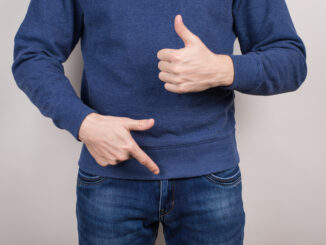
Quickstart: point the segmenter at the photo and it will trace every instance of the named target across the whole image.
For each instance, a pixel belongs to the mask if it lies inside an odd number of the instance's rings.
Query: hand
[[[234,74],[233,62],[228,55],[221,55],[211,52],[200,39],[200,38],[191,32],[183,23],[181,15],[176,15],[174,24],[176,32],[183,41],[186,47],[179,49],[162,49],[158,51],[157,56],[159,60],[158,67],[160,69],[159,78],[161,81],[165,82],[164,86],[166,90],[176,93],[199,92],[215,86],[225,86],[233,84]]]
[[[85,145],[98,164],[104,167],[108,165],[115,165],[132,157],[136,158],[137,160],[155,174],[159,174],[159,168],[147,154],[139,147],[130,134],[130,130],[146,130],[150,128],[155,124],[153,119],[136,120],[125,117],[105,116],[95,113],[90,113],[82,122],[79,132],[79,138]]]

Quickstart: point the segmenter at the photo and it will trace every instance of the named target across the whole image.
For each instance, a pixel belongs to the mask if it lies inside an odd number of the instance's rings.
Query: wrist
[[[215,60],[214,65],[216,68],[216,72],[215,79],[213,85],[213,87],[222,86],[231,86],[234,81],[234,69],[233,62],[230,56],[229,55],[219,54],[215,54]]]
[[[100,115],[97,113],[91,112],[93,113],[88,114],[82,122],[80,127],[78,137],[80,140],[80,141],[84,142],[87,136],[87,134],[89,126],[90,125],[96,121],[96,118]]]

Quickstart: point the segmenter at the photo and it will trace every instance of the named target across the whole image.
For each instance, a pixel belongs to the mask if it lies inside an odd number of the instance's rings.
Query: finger
[[[164,61],[160,61],[158,64],[158,69],[159,67],[160,71],[169,73],[178,74],[180,71],[176,65],[172,63]]]
[[[179,78],[176,74],[164,72],[160,72],[158,75],[159,79],[164,82],[175,84],[181,83],[180,82]]]
[[[177,62],[181,60],[182,58],[177,49],[172,49],[164,48],[166,49],[162,49],[157,52],[157,58],[163,61],[172,62]]]
[[[102,158],[102,162],[105,163],[107,164],[105,165],[116,165],[120,163],[130,159],[133,158],[129,152],[121,152],[123,153],[110,154],[110,156],[103,156]]]
[[[164,86],[165,89],[171,92],[180,94],[190,92],[188,91],[183,87],[182,87],[177,84],[169,83],[165,83]]]
[[[114,161],[115,160],[111,158],[106,156],[98,156],[92,155],[98,164],[102,166],[114,165],[118,163]]]
[[[127,118],[124,120],[124,124],[127,129],[132,130],[142,131],[143,130],[147,130],[153,126],[154,124],[154,120],[153,118],[149,119],[145,119],[137,120],[129,118]]]
[[[194,34],[184,25],[181,15],[177,15],[175,18],[174,26],[175,30],[178,35],[183,41],[186,47],[197,42],[198,41],[198,37]]]
[[[130,153],[122,150],[120,148],[119,152],[115,153],[114,156],[116,160],[116,161],[120,163],[120,162],[125,161],[129,159],[130,159]]]
[[[159,173],[159,169],[158,167],[150,157],[140,148],[136,142],[135,141],[134,146],[130,152],[131,155],[140,163],[146,167],[152,172],[155,174],[157,174]]]

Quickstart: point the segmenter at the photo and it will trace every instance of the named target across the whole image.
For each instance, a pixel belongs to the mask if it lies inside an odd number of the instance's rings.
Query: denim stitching
[[[241,174],[237,179],[233,181],[228,183],[229,182],[220,182],[209,175],[206,175],[205,178],[209,181],[213,183],[218,186],[222,186],[223,188],[223,186],[234,187],[238,185],[238,184],[241,183],[241,179],[242,181]]]
[[[175,181],[173,181],[173,188],[172,201],[172,205],[170,209],[171,210],[169,210],[165,213],[160,216],[162,217],[171,212],[173,209],[175,205],[174,206],[175,202]]]
[[[83,174],[80,170],[79,173],[79,174],[86,178],[90,178],[88,179],[94,178],[98,178],[103,176],[95,175],[91,175],[93,176],[89,175],[87,175]]]
[[[162,181],[160,181],[160,194],[159,203],[159,207],[158,211],[159,217],[158,218],[160,219],[161,214],[160,216],[161,207],[161,203],[162,189]]]
[[[81,184],[86,185],[91,185],[96,184],[103,181],[104,180],[108,178],[109,177],[101,176],[96,176],[96,178],[89,177],[84,175],[79,171],[78,170],[77,179],[77,183],[80,187]],[[97,178],[98,178],[99,178],[98,180],[94,181],[92,180]],[[87,179],[89,180],[91,181],[87,181]]]
[[[105,180],[106,178],[103,177],[102,179],[92,182],[88,182],[83,180],[84,179],[79,179],[79,185],[93,185],[101,182]]]
[[[223,182],[223,180],[227,180],[230,179],[230,180],[239,174],[240,170],[239,168],[236,173],[229,177],[221,177],[217,175],[216,175],[213,173],[209,174],[212,176],[218,179],[221,179]]]

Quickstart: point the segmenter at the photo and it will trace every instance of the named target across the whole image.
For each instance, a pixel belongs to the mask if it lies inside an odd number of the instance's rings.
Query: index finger
[[[135,142],[134,146],[130,152],[131,155],[136,159],[143,165],[149,169],[149,170],[155,174],[159,174],[159,169],[158,167],[150,157],[140,148],[136,142]]]
[[[164,48],[166,49],[162,49],[157,52],[157,58],[163,61],[167,61],[169,62],[173,61],[175,57],[177,54],[177,49],[172,49]]]

